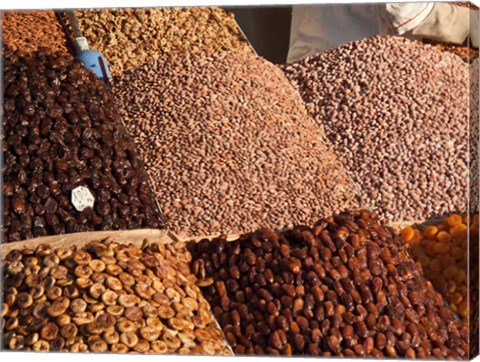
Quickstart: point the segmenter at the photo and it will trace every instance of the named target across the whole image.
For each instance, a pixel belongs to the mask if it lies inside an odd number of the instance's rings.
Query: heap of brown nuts
[[[54,11],[2,11],[2,30],[3,50],[4,54],[12,53],[27,53],[36,51],[43,47],[53,52],[68,52],[67,45],[67,39],[60,23],[56,18]]]
[[[240,31],[232,13],[217,7],[187,7],[181,8],[165,7],[163,8],[87,10],[77,11],[80,26],[92,47],[99,50],[107,57],[112,74],[117,75],[126,70],[137,68],[146,62],[161,58],[165,54],[175,51],[195,53],[205,51],[212,53],[224,50],[235,50],[254,53]]]
[[[10,55],[4,59],[3,88],[4,93],[3,114],[3,206],[5,241],[9,242],[50,235],[96,230],[138,229],[144,227],[159,228],[163,226],[161,215],[147,180],[142,161],[137,156],[137,149],[122,124],[118,108],[105,84],[79,62],[67,54],[38,52],[25,56]],[[94,197],[94,206],[78,210],[72,202],[72,193],[79,185],[87,188]]]
[[[254,230],[264,225],[282,228],[297,223],[313,223],[322,215],[326,215],[350,208],[358,207],[356,187],[350,181],[341,162],[333,152],[322,130],[313,123],[297,93],[280,70],[273,64],[252,54],[235,52],[197,53],[173,52],[156,61],[152,61],[113,79],[113,92],[122,109],[127,129],[139,145],[153,188],[160,203],[168,225],[176,232],[191,235],[207,235],[219,232],[230,234]]]
[[[110,352],[122,353],[132,351],[144,353],[227,354],[231,353],[207,303],[195,285],[196,278],[188,272],[191,256],[181,243],[176,245],[145,242],[141,247],[116,243],[108,239],[101,242],[92,242],[80,251],[73,248],[53,249],[47,245],[40,245],[34,249],[13,250],[8,253],[2,263],[3,277],[3,306],[2,310],[3,348],[11,350],[35,351]]]
[[[371,205],[384,217],[395,221],[422,220],[454,212],[465,212],[468,199],[469,131],[469,65],[455,55],[435,49],[430,45],[400,37],[386,36],[375,36],[349,43],[324,53],[317,54],[297,62],[281,66],[288,78],[296,85],[309,113],[324,130],[334,149],[355,183],[361,188],[364,205]]]
[[[265,229],[242,236],[237,241],[227,242],[222,238],[190,245],[194,260],[192,270],[202,281],[202,291],[224,331],[227,339],[236,354],[332,356],[347,357],[391,357],[453,359],[467,359],[469,330],[454,315],[423,275],[420,265],[414,263],[393,229],[379,225],[376,215],[363,210],[356,212],[346,212],[320,220],[314,227],[300,226],[282,232]]]

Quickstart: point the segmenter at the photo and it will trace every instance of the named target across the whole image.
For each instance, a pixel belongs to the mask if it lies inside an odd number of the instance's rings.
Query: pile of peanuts
[[[286,74],[297,87],[308,111],[325,132],[353,180],[361,187],[364,205],[369,205],[383,216],[393,221],[422,220],[441,216],[455,211],[466,212],[468,193],[468,129],[469,66],[458,57],[450,53],[438,51],[431,46],[403,38],[374,36],[344,45],[325,53],[316,55],[298,62],[281,66]]]
[[[201,288],[235,353],[261,355],[293,355],[355,357],[393,357],[451,359],[467,359],[469,329],[458,320],[423,275],[421,267],[412,260],[398,235],[393,229],[381,226],[372,212],[361,210],[357,212],[346,212],[320,220],[314,227],[300,226],[282,232],[266,229],[244,235],[230,243],[221,237],[211,241],[206,240],[189,245],[193,256],[192,271],[203,283]]]
[[[404,228],[401,232],[401,237],[411,248],[411,252],[415,260],[421,264],[425,275],[432,283],[435,289],[443,295],[453,311],[457,313],[465,322],[468,320],[469,308],[468,292],[469,286],[467,282],[468,252],[469,234],[472,241],[478,240],[478,214],[474,215],[470,223],[467,216],[452,214],[437,225],[426,226],[423,231],[411,226]]]
[[[163,228],[162,218],[153,193],[149,186],[143,164],[138,156],[135,145],[123,126],[117,107],[107,87],[77,60],[67,54],[38,52],[23,56],[10,55],[3,60],[3,142],[4,162],[2,167],[3,177],[3,201],[4,241],[9,242],[50,235],[97,230],[135,229],[144,227]],[[80,186],[88,189],[94,198],[93,207],[77,208],[72,201],[72,192]]]
[[[3,305],[2,310],[3,348],[11,350],[34,351],[107,352],[124,353],[128,352],[230,355],[230,350],[211,312],[209,304],[204,300],[195,284],[196,279],[189,271],[191,256],[181,242],[177,245],[145,242],[141,247],[117,243],[112,239],[89,243],[85,249],[63,248],[54,249],[46,244],[38,245],[35,249],[11,250],[2,261],[3,279]]]
[[[112,74],[121,74],[124,70],[136,68],[146,62],[160,58],[173,51],[193,53],[192,52],[207,51],[213,53],[224,50],[235,50],[247,52],[252,52],[250,46],[241,33],[232,14],[222,9],[214,7],[191,7],[187,8],[162,8],[97,10],[77,11],[80,26],[91,46],[104,54],[108,60]]]
[[[57,19],[53,11],[2,11],[2,29],[3,53],[24,53],[35,52],[41,48],[45,48],[53,52],[68,52],[67,45],[67,40],[61,25]]]
[[[281,227],[302,223],[309,223],[324,215],[356,206],[356,191],[321,131],[309,117],[298,95],[280,70],[272,64],[249,53],[226,52],[213,55],[173,53],[114,79],[114,92],[118,104],[123,105],[125,123],[143,155],[152,186],[161,205],[168,226],[174,231],[190,235],[207,235],[218,232],[230,233],[247,232],[266,225]]]

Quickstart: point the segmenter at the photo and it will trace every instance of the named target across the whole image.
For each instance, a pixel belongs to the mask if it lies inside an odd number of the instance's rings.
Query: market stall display
[[[236,354],[300,355],[315,356],[462,359],[467,357],[469,328],[456,319],[451,310],[445,306],[442,298],[424,277],[420,265],[414,262],[396,232],[379,224],[375,215],[367,211],[341,213],[318,221],[313,227],[301,226],[280,232],[265,228],[239,237],[236,241],[226,242],[222,237],[212,240],[206,240],[190,245],[193,257],[192,271],[204,284],[201,289],[223,329],[227,339]]]
[[[202,297],[188,266],[191,256],[182,243],[174,245],[146,241],[140,245],[128,242],[118,243],[111,237],[105,240],[91,241],[81,248],[77,248],[75,243],[57,248],[42,243],[33,248],[11,249],[2,260],[3,280],[3,306],[2,310],[3,348],[22,351],[113,352],[117,353],[136,352],[161,354],[165,353],[231,355],[231,351],[211,312],[209,305]]]
[[[204,51],[215,52],[223,50],[235,50],[247,52],[252,52],[250,45],[243,36],[236,23],[232,14],[220,8],[191,7],[183,8],[118,9],[77,11],[80,25],[91,46],[103,53],[109,61],[112,74],[120,74],[125,70],[133,69],[153,60],[159,59],[164,55],[173,51],[199,52]]]
[[[3,286],[0,292],[1,349],[19,351],[38,351],[229,355],[258,355],[446,359],[468,359],[478,354],[478,60],[465,63],[465,47],[459,57],[423,43],[389,36],[363,39],[295,63],[276,66],[255,54],[230,13],[219,8],[181,8],[76,10],[80,25],[68,42],[54,11],[2,12],[3,45],[2,62],[3,224],[0,251]],[[73,39],[83,46],[82,31],[92,49],[102,52],[113,76],[106,84],[89,71],[98,63],[83,64],[69,54]],[[68,24],[76,24],[73,14],[64,14]]]
[[[152,185],[161,204],[168,225],[172,230],[192,235],[208,235],[216,232],[233,233],[252,230],[265,225],[283,227],[290,223],[307,223],[323,215],[356,205],[356,190],[347,177],[341,164],[330,149],[330,145],[321,131],[308,116],[297,94],[281,71],[272,64],[251,54],[226,52],[213,55],[182,53],[167,55],[161,60],[153,61],[133,71],[127,71],[113,81],[117,102],[123,105],[125,124],[141,150]]]
[[[3,59],[4,114],[3,141],[4,162],[3,169],[3,211],[4,243],[42,236],[93,230],[132,229],[145,227],[158,228],[163,226],[161,214],[147,180],[146,175],[134,144],[122,125],[116,105],[106,86],[69,55],[54,53],[37,52],[33,54],[19,57],[13,55]]]
[[[455,55],[436,50],[431,46],[402,38],[376,36],[345,45],[322,54],[316,55],[296,63],[284,65],[282,69],[299,91],[308,111],[320,126],[324,127],[327,136],[353,180],[362,188],[365,202],[377,207],[382,216],[398,221],[426,219],[440,216],[455,211],[466,212],[468,189],[468,100],[469,94],[468,65]]]

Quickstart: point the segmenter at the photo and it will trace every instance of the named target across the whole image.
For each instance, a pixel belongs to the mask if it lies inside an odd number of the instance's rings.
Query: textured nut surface
[[[203,54],[173,53],[115,78],[113,90],[119,103],[124,105],[123,114],[128,129],[140,147],[149,176],[169,226],[176,231],[192,235],[206,235],[217,232],[233,233],[255,229],[265,224],[280,227],[311,222],[319,216],[342,210],[349,206],[356,207],[355,199],[356,191],[321,131],[309,117],[297,93],[279,69],[272,64],[251,54],[232,52],[221,52],[213,55]]]
[[[233,14],[216,7],[191,7],[183,8],[120,9],[76,11],[80,26],[84,30],[84,34],[91,46],[104,54],[108,58],[110,68],[113,74],[119,74],[125,70],[135,68],[149,60],[158,59],[163,55],[176,51],[198,52],[207,51],[212,53],[224,50],[236,50],[246,52],[252,52],[251,48],[241,34],[234,19]]]
[[[210,307],[195,284],[196,278],[180,264],[192,259],[184,243],[169,245],[146,242],[139,248],[131,244],[119,244],[109,238],[101,242],[92,242],[80,250],[66,251],[41,244],[33,253],[55,263],[53,267],[40,264],[36,286],[31,287],[24,276],[19,277],[21,270],[31,256],[28,250],[18,250],[9,254],[2,265],[4,281],[4,306],[2,310],[2,326],[4,331],[3,348],[13,350],[92,352],[182,353],[195,354],[231,355],[231,351],[211,312]],[[77,278],[79,267],[98,270]],[[69,278],[76,283],[62,287],[56,285]],[[44,297],[35,298],[41,288],[46,290]],[[49,272],[53,271],[60,280],[43,271],[48,268]],[[109,275],[108,271],[114,272],[118,276]],[[113,265],[121,269],[118,274]]]
[[[162,218],[135,146],[122,124],[121,118],[110,92],[102,82],[79,61],[67,54],[40,51],[22,56],[7,54],[3,60],[3,141],[4,162],[2,166],[4,205],[3,209],[5,241],[9,242],[50,235],[97,230],[135,229],[145,227],[162,228]],[[95,198],[94,206],[78,211],[71,201],[72,191],[80,186],[87,187]],[[40,255],[43,264],[52,267],[51,276],[61,281],[65,272],[64,268],[57,268],[59,256]],[[76,272],[86,278],[92,270],[88,265]]]
[[[242,236],[236,241],[226,242],[223,237],[211,241],[205,240],[190,245],[194,260],[203,260],[203,270],[198,269],[196,274],[214,278],[215,283],[201,288],[235,353],[254,355],[282,355],[384,357],[389,356],[440,359],[467,359],[469,331],[444,303],[443,299],[425,278],[419,264],[414,262],[396,232],[391,228],[381,226],[376,215],[364,210],[356,212],[346,212],[320,220],[312,227],[300,226],[280,232],[265,228]],[[202,330],[194,335],[199,341],[210,342]]]
[[[283,66],[285,73],[297,87],[308,111],[325,132],[353,180],[361,187],[364,204],[376,209],[383,216],[396,221],[419,220],[442,216],[455,211],[465,212],[468,199],[468,137],[469,133],[468,110],[469,84],[468,64],[455,55],[439,51],[428,45],[398,37],[384,37],[376,36],[347,44],[325,53],[316,55],[301,61]]]

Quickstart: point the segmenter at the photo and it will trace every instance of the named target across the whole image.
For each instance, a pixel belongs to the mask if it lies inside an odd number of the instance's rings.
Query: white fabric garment
[[[371,4],[366,3],[362,4],[328,4],[306,5],[293,5],[289,53],[286,61],[291,62],[307,57],[316,53],[325,51],[349,42],[376,35],[395,34],[400,35],[409,31],[419,24],[428,16],[432,9],[434,3],[403,3]]]

